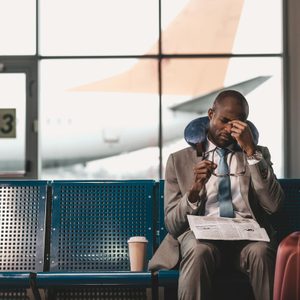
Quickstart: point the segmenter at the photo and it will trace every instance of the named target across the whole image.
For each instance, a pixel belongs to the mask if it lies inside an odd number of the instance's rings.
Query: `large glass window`
[[[281,59],[276,57],[260,58],[229,58],[208,59],[204,58],[184,59],[173,59],[167,63],[173,66],[173,70],[182,70],[179,72],[170,72],[168,66],[162,68],[163,80],[163,120],[164,128],[163,135],[165,142],[164,153],[163,157],[166,159],[170,153],[180,149],[189,145],[183,139],[184,129],[189,122],[195,118],[206,115],[216,94],[211,91],[217,92],[224,86],[241,91],[249,102],[250,110],[248,119],[254,123],[258,129],[260,134],[259,143],[268,147],[272,155],[272,161],[276,162],[274,168],[276,174],[283,174],[283,152],[281,147],[283,140],[283,125],[282,80],[281,76],[282,72]],[[272,126],[266,126],[266,112],[270,110],[272,106],[272,119],[276,120]],[[274,138],[274,132],[276,132],[276,138]]]
[[[0,21],[0,36],[1,38],[0,55],[34,55],[36,52],[36,0],[0,0],[0,10],[1,14]]]
[[[281,0],[221,0],[217,1],[201,0],[162,0],[162,44],[163,52],[167,54],[176,53],[204,54],[231,53],[237,54],[246,53],[266,53],[273,54],[282,52],[282,7]]]
[[[217,1],[197,0],[178,0],[78,1],[57,0],[40,2],[40,62],[41,140],[42,178],[97,178],[101,179],[156,178],[163,177],[166,159],[170,153],[187,146],[183,138],[183,130],[192,119],[206,114],[214,98],[208,96],[225,88],[235,88],[245,93],[250,105],[250,119],[258,127],[260,134],[260,143],[270,148],[275,171],[279,177],[283,174],[282,133],[283,124],[282,57],[282,5],[280,0],[221,0]],[[277,139],[271,138],[272,134],[265,121],[265,112],[270,105],[276,122]],[[186,111],[186,102],[197,99]]]
[[[157,43],[155,47],[158,35],[158,5],[157,1],[149,0],[128,0],[124,1],[118,0],[79,0],[75,1],[65,0],[40,1],[41,24],[40,33],[41,55],[76,55],[80,56],[89,55],[141,55],[149,51],[149,53],[157,53]],[[153,48],[149,48],[153,43]]]
[[[159,112],[157,60],[151,59],[140,60],[132,59],[105,59],[75,60],[42,60],[41,65],[41,99],[43,99],[41,107],[42,122],[41,133],[43,177],[48,178],[101,178],[120,179],[142,177],[153,177],[158,178],[159,165],[157,144],[158,140]]]
[[[39,131],[40,178],[51,179],[101,179],[150,178],[157,179],[164,176],[164,168],[167,157],[172,152],[187,146],[183,138],[183,130],[192,119],[206,114],[213,101],[211,96],[226,88],[235,88],[245,93],[250,105],[250,119],[258,127],[260,134],[260,143],[270,148],[275,171],[278,177],[283,177],[283,91],[282,0],[77,0],[5,0],[0,2],[0,8],[3,16],[0,21],[0,35],[2,39],[0,50],[0,72],[1,68],[1,56],[24,56],[38,63],[39,73],[37,84],[29,81],[27,90],[37,87],[39,98]],[[276,120],[270,132],[265,113],[272,106],[272,118]],[[272,137],[276,129],[276,139]]]

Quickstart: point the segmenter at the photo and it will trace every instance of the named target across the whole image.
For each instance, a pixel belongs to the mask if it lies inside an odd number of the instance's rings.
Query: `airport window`
[[[249,103],[250,110],[248,119],[254,123],[259,130],[259,143],[263,145],[267,145],[272,154],[272,161],[276,162],[273,167],[274,167],[276,174],[283,174],[282,139],[283,116],[282,99],[282,65],[281,58],[277,57],[234,57],[229,60],[226,58],[219,58],[169,59],[166,68],[162,68],[163,88],[162,104],[165,104],[163,111],[166,113],[166,119],[173,119],[173,128],[166,128],[162,135],[169,137],[173,133],[173,142],[165,142],[163,158],[166,159],[170,153],[187,146],[186,141],[178,137],[183,135],[184,129],[190,120],[197,118],[199,114],[205,115],[210,107],[211,101],[207,105],[207,99],[209,95],[208,91],[217,91],[216,86],[222,86],[223,81],[226,87],[236,89],[245,92],[248,90],[246,97]],[[266,126],[266,113],[269,109],[271,101],[272,105],[272,118],[279,121],[272,124],[272,126]],[[188,101],[194,101],[195,103],[186,108],[182,104]],[[173,71],[168,68],[168,64],[172,66]],[[193,112],[200,108],[199,113]],[[180,103],[181,108],[175,108]],[[175,72],[178,68],[182,72]],[[177,76],[170,76],[170,72]],[[276,138],[274,138],[274,132],[276,132]],[[170,120],[166,120],[167,125]]]
[[[40,1],[40,50],[41,54],[47,56],[60,55],[76,55],[80,56],[87,55],[144,55],[148,50],[149,45],[154,44],[157,39],[159,30],[158,15],[158,5],[157,1],[149,0],[128,0],[124,1],[116,0],[78,0],[76,1],[60,0]],[[157,47],[150,50],[150,54],[158,54]]]
[[[283,59],[282,0],[109,0],[83,0],[79,1],[61,0],[7,0],[0,3],[8,13],[14,4],[26,2],[24,9],[27,13],[18,18],[18,26],[10,29],[3,29],[17,16],[12,14],[8,20],[0,19],[0,34],[5,31],[4,38],[15,35],[15,42],[8,39],[4,47],[0,47],[0,56],[29,56],[37,61],[39,74],[37,87],[39,98],[39,178],[48,179],[120,179],[163,178],[166,159],[170,153],[188,146],[183,137],[183,131],[188,122],[207,112],[207,95],[232,86],[245,92],[250,105],[249,119],[260,129],[259,143],[269,147],[277,176],[283,177]],[[272,133],[266,121],[265,110],[271,105],[273,117],[277,120]],[[199,112],[173,109],[191,100],[195,100]]]
[[[281,0],[240,0],[208,1],[186,0],[162,0],[162,49],[165,54],[183,53],[196,54],[222,53],[243,54],[267,53],[273,54],[282,52],[282,11]]]
[[[144,168],[154,168],[157,172],[158,164],[158,147],[157,149],[159,118],[159,106],[157,68],[157,59],[146,59],[138,62],[143,66],[137,68],[140,72],[131,75],[129,81],[119,74],[131,68],[137,64],[137,59],[83,59],[55,60],[42,60],[40,71],[41,97],[43,101],[41,107],[41,115],[45,117],[41,120],[43,176],[49,178],[54,178],[58,176],[108,179],[131,178],[137,178],[140,171],[143,177]],[[153,76],[145,77],[151,72]],[[143,86],[143,82],[148,84]]]
[[[1,16],[0,21],[0,34],[1,40],[0,55],[36,55],[36,0],[1,0],[0,5]]]

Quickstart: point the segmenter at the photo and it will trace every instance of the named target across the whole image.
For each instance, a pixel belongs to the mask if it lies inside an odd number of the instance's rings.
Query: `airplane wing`
[[[267,80],[272,76],[259,76],[224,88],[215,90],[209,93],[192,99],[174,106],[170,107],[171,110],[176,111],[180,111],[197,113],[201,114],[202,113],[206,113],[211,106],[214,100],[221,90],[233,89],[238,91],[245,95],[246,95]]]

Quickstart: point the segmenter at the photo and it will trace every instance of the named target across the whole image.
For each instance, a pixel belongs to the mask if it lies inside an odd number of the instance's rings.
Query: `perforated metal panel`
[[[152,202],[154,185],[154,181],[92,182],[53,182],[52,238],[51,245],[50,270],[55,271],[129,271],[129,263],[127,239],[132,236],[146,236],[148,240],[148,259],[152,256],[152,238],[153,207]]]
[[[280,179],[279,181],[283,189],[285,194],[284,209],[286,219],[287,219],[285,223],[282,223],[279,229],[283,232],[280,234],[284,236],[287,234],[294,231],[300,231],[300,179]]]
[[[133,299],[140,300],[147,299],[146,289],[121,288],[120,287],[108,288],[103,287],[101,288],[88,288],[90,289],[84,288],[78,288],[66,289],[62,291],[57,291],[51,294],[51,299],[64,300],[72,299],[77,300],[87,300],[85,299],[94,300],[135,300]]]
[[[1,181],[0,184],[0,271],[43,271],[44,247],[45,218],[46,198],[46,193],[47,185],[46,181]]]
[[[7,300],[30,300],[30,298],[27,294],[25,289],[20,291],[13,290],[1,291],[0,289],[0,299]]]

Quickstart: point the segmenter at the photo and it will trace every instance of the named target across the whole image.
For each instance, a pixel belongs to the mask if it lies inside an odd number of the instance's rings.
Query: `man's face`
[[[209,109],[208,114],[210,121],[208,133],[208,136],[213,143],[217,146],[222,148],[227,147],[236,142],[231,135],[231,131],[232,125],[227,123],[231,121],[238,120],[245,122],[247,114],[244,107],[240,105],[233,99],[228,97],[224,99],[221,103],[216,104],[213,109]]]

